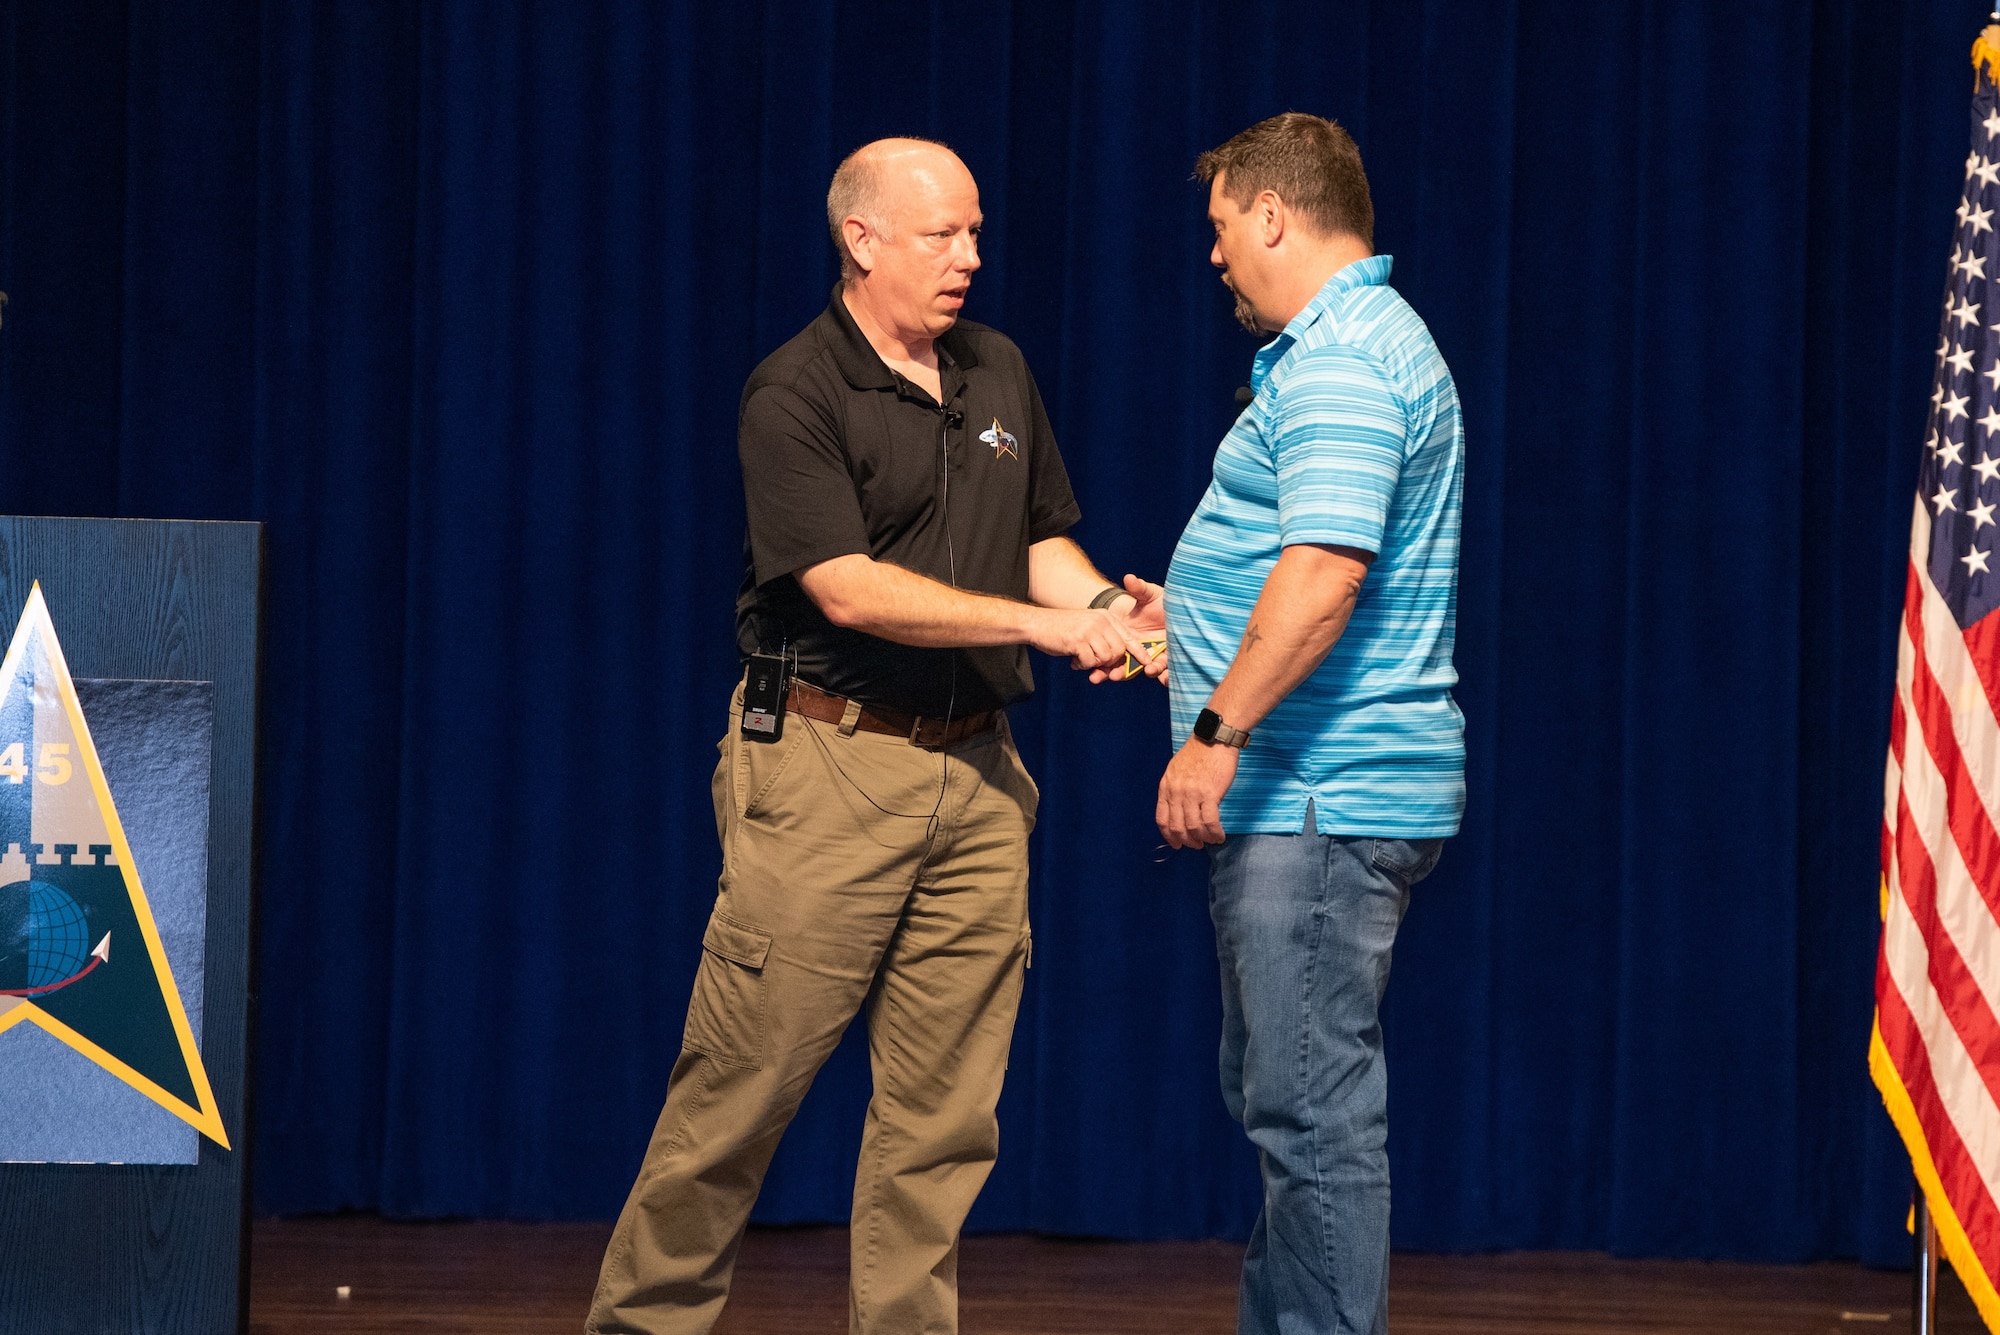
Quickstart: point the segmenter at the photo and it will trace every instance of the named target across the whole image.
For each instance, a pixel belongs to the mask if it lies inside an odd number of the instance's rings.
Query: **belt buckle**
[[[925,749],[936,749],[944,747],[948,733],[948,724],[937,720],[930,720],[919,715],[913,722],[909,737],[910,744]]]

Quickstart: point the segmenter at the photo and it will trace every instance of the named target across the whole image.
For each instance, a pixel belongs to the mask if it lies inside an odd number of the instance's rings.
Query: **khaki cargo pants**
[[[737,732],[740,688],[712,786],[724,864],[676,1067],[643,1165],[608,1246],[586,1331],[591,1335],[697,1335],[710,1329],[722,1309],[748,1214],[782,1133],[852,1017],[866,1004],[873,1082],[852,1206],[850,1328],[857,1335],[949,1335],[957,1330],[956,1266],[960,1228],[998,1153],[997,1108],[1028,953],[1027,842],[1038,798],[1005,725],[944,752],[791,714],[778,743],[745,742]]]

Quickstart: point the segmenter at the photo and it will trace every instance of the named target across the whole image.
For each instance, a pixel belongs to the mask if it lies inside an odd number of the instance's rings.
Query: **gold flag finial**
[[[1993,23],[1986,26],[1975,40],[1971,50],[1971,59],[1976,74],[1982,74],[1990,81],[2000,85],[2000,23]]]

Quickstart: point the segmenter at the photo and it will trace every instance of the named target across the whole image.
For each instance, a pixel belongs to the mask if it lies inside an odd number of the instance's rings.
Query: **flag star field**
[[[1994,224],[2000,209],[2000,103],[1991,84],[1982,81],[1973,108],[1973,149],[1967,158],[1963,193],[1958,207],[1920,491],[1933,513],[1927,571],[1961,628],[1967,628],[2000,606],[2000,570],[1991,564],[2000,530],[2000,344],[2000,292],[1993,289],[2000,276],[2000,231]]]

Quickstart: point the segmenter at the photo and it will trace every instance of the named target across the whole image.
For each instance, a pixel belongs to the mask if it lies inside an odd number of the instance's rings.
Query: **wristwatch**
[[[1202,741],[1241,749],[1245,746],[1251,735],[1248,730],[1234,728],[1224,723],[1219,715],[1211,709],[1203,708],[1198,715],[1193,728],[1193,736]]]

